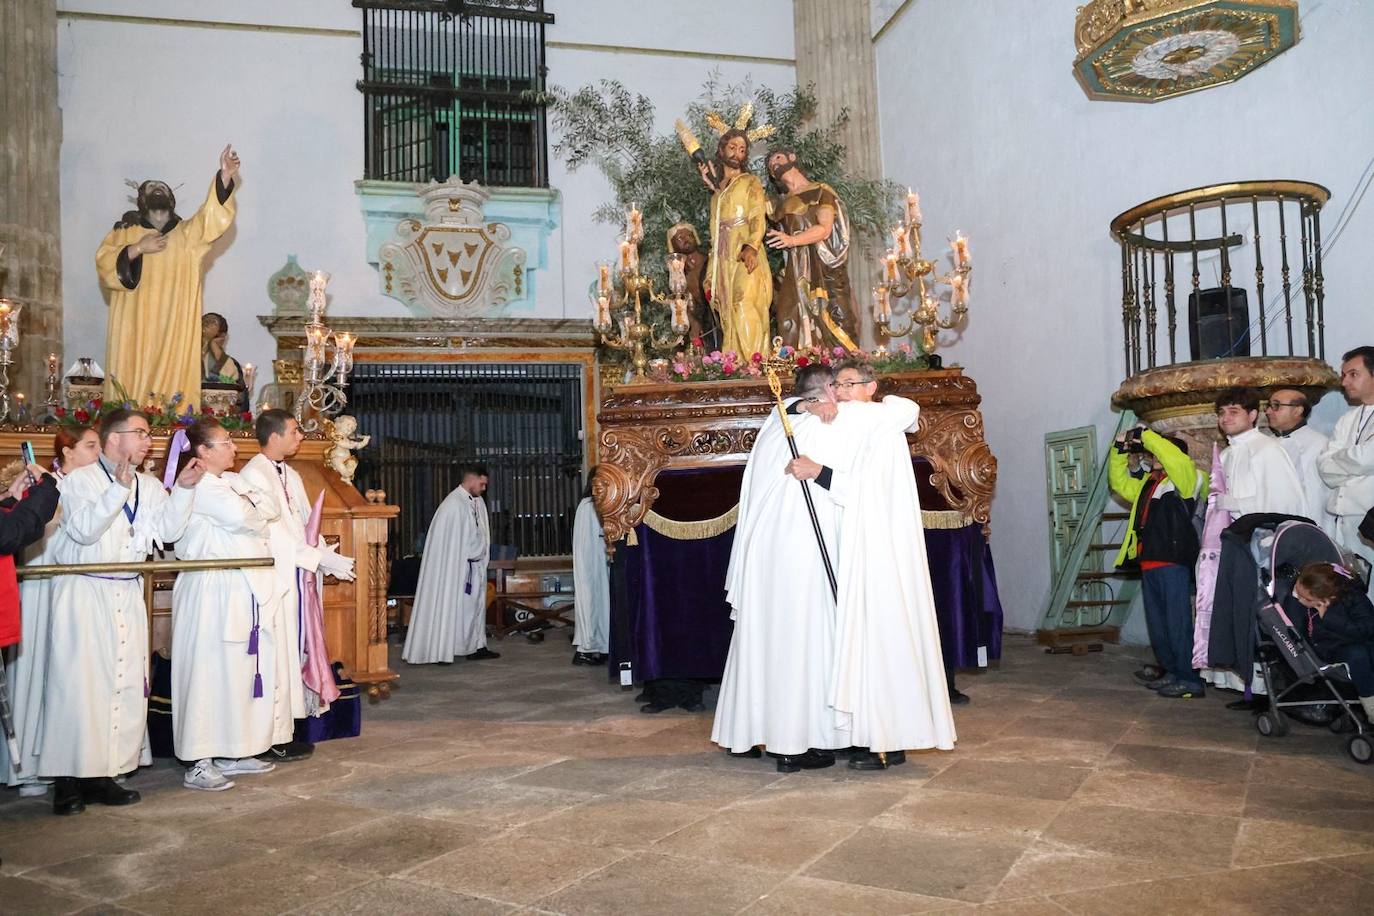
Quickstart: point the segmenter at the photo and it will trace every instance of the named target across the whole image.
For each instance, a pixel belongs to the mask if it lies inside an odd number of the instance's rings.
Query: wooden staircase
[[[1129,615],[1140,585],[1139,571],[1122,572],[1114,568],[1113,561],[1125,534],[1129,515],[1112,496],[1108,474],[1108,458],[1104,457],[1098,465],[1083,513],[1061,567],[1052,581],[1048,600],[1036,638],[1050,653],[1072,653],[1078,655],[1102,650],[1104,642],[1118,643],[1120,629]],[[1115,437],[1135,423],[1135,414],[1124,410],[1108,446],[1109,457]]]

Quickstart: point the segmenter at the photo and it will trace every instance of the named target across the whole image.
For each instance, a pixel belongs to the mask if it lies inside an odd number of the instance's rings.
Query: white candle
[[[251,363],[245,363],[243,366],[243,378],[245,390],[251,393],[254,386],[256,367]]]
[[[672,326],[675,331],[682,333],[686,331],[689,326],[687,301],[681,298],[678,298],[672,301]]]
[[[969,296],[967,279],[961,274],[955,274],[950,278],[951,290],[951,305],[958,307],[966,306],[969,300]]]
[[[681,294],[686,289],[685,266],[685,257],[679,253],[673,253],[667,256],[667,265],[669,273],[669,290],[675,294]]]
[[[898,224],[892,231],[895,251],[900,258],[907,258],[911,256],[910,240],[906,224]]]
[[[637,242],[643,238],[642,213],[637,207],[637,202],[631,202],[626,215],[626,228],[627,236],[633,241]]]
[[[596,326],[601,329],[609,329],[611,325],[610,307],[609,298],[604,295],[598,297],[597,302],[597,309]]]
[[[960,232],[956,231],[956,236],[952,243],[955,261],[958,267],[963,268],[968,267],[971,262],[968,241]]]
[[[888,295],[888,289],[884,286],[874,286],[872,290],[873,310],[874,320],[880,324],[886,324],[890,314],[890,305]]]
[[[600,296],[609,296],[611,289],[611,285],[610,274],[611,268],[609,263],[604,261],[598,263],[598,291]]]
[[[633,244],[627,239],[622,238],[619,243],[619,264],[621,272],[630,272],[632,268],[631,254],[633,250]]]
[[[923,221],[919,201],[919,195],[909,187],[906,197],[906,222],[911,225],[920,225]]]
[[[885,278],[887,282],[894,283],[898,281],[898,258],[895,252],[888,250],[885,254],[882,263]]]

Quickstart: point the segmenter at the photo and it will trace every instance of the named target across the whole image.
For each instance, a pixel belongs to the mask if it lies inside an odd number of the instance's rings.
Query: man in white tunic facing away
[[[832,472],[818,468],[816,481],[800,482],[786,473],[791,454],[780,417],[775,410],[763,423],[744,469],[734,540],[725,582],[734,628],[716,709],[712,740],[737,756],[758,757],[763,745],[782,773],[833,766],[835,749],[850,745],[848,730],[839,723],[830,702],[835,643],[835,604],[802,487],[809,488],[830,559],[835,563],[838,516],[827,487],[832,486]],[[814,404],[827,404],[833,411],[834,391],[829,368],[814,364],[797,370],[793,397],[785,401],[799,450],[821,453],[832,449],[821,442],[836,433],[809,412]]]
[[[172,709],[174,746],[177,758],[195,762],[183,779],[185,788],[218,791],[234,786],[231,776],[271,772],[275,764],[255,758],[272,747],[274,732],[273,703],[284,705],[285,687],[276,678],[274,637],[262,622],[273,619],[280,603],[274,573],[269,567],[182,572],[175,581],[172,599]],[[214,419],[202,418],[185,431],[190,456],[201,461],[207,471],[198,484],[191,519],[177,545],[180,560],[260,558],[269,556],[268,527],[277,512],[276,502],[252,488],[241,476],[232,472],[238,449],[227,431]]]
[[[459,655],[474,661],[501,657],[486,647],[486,581],[490,544],[487,508],[482,497],[489,479],[486,467],[468,464],[460,470],[460,485],[448,495],[435,512],[424,545],[410,625],[401,657],[410,664],[451,663]]]
[[[610,613],[609,578],[603,528],[592,498],[592,484],[597,471],[593,467],[584,495],[575,512],[572,548],[574,589],[574,665],[605,665],[609,650],[609,619]]]
[[[808,456],[833,469],[838,484],[831,490],[840,506],[837,631],[831,701],[842,725],[849,725],[853,744],[867,750],[852,757],[849,766],[858,770],[879,770],[905,762],[906,749],[952,749],[956,740],[927,560],[917,487],[905,433],[916,429],[919,407],[911,400],[893,395],[874,403],[877,381],[868,364],[848,359],[836,369],[836,390],[840,413],[832,426],[835,449]],[[815,462],[789,462],[789,472],[804,477],[813,474]]]
[[[38,755],[38,775],[55,778],[54,813],[61,815],[79,814],[88,802],[123,806],[139,801],[139,793],[122,788],[112,778],[151,761],[146,742],[148,634],[141,575],[134,574],[60,576],[55,579],[50,613],[47,674]],[[102,453],[95,463],[72,472],[63,480],[61,503],[62,519],[54,559],[59,564],[121,563],[145,561],[154,548],[180,539],[193,509],[194,489],[205,472],[199,461],[191,460],[178,476],[169,496],[159,479],[135,471],[152,446],[148,421],[141,413],[120,408],[106,415],[99,426]]]
[[[1361,521],[1374,505],[1374,346],[1361,346],[1347,352],[1341,358],[1341,383],[1351,408],[1337,422],[1328,446],[1319,458],[1318,467],[1325,482],[1333,488],[1328,507],[1336,519],[1336,539],[1342,548],[1358,555],[1374,565],[1374,544],[1359,535]],[[1370,591],[1374,595],[1374,576],[1371,576]]]
[[[303,577],[327,574],[348,582],[354,578],[354,558],[340,555],[332,545],[313,547],[307,543],[306,526],[312,508],[300,474],[287,463],[298,451],[304,437],[294,416],[282,409],[262,410],[255,424],[255,435],[261,451],[246,463],[240,473],[245,482],[274,503],[264,511],[273,518],[268,527],[268,540],[275,563],[274,572],[278,601],[270,620],[263,621],[263,631],[269,633],[277,649],[275,666],[279,687],[274,700],[272,747],[262,757],[273,763],[309,758],[314,746],[294,739],[295,720],[311,715],[312,707],[302,675],[303,657],[301,592]]]
[[[1317,465],[1318,459],[1329,443],[1329,438],[1307,424],[1313,406],[1307,394],[1300,389],[1282,388],[1274,390],[1270,395],[1265,410],[1269,428],[1293,464],[1305,493],[1307,510],[1301,514],[1313,520],[1329,535],[1335,535],[1335,516],[1326,508],[1332,491],[1321,478]]]

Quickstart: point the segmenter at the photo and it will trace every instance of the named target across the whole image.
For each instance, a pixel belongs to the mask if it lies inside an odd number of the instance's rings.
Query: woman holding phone
[[[37,779],[36,771],[37,725],[40,719],[47,647],[46,639],[52,580],[48,578],[27,579],[19,585],[19,601],[22,609],[20,643],[12,649],[6,672],[22,769],[17,771],[14,761],[7,761],[4,774],[8,785],[19,787],[20,796],[37,796],[45,794],[50,781]],[[98,436],[90,427],[62,428],[54,437],[51,485],[60,492],[62,478],[66,473],[94,462],[100,452]],[[25,565],[41,565],[51,563],[60,516],[55,510],[44,526],[42,537],[23,551],[22,560]],[[20,473],[19,479],[26,482],[30,475],[38,476],[31,467],[28,474]],[[34,489],[32,499],[40,494]]]

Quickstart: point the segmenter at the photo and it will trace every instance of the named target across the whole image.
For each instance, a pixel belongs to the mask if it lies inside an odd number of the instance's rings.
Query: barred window
[[[530,96],[546,88],[545,29],[555,18],[544,10],[544,0],[353,0],[353,6],[363,10],[363,78],[357,84],[364,97],[365,178],[421,182],[459,177],[491,186],[547,187],[548,180],[545,106]]]

